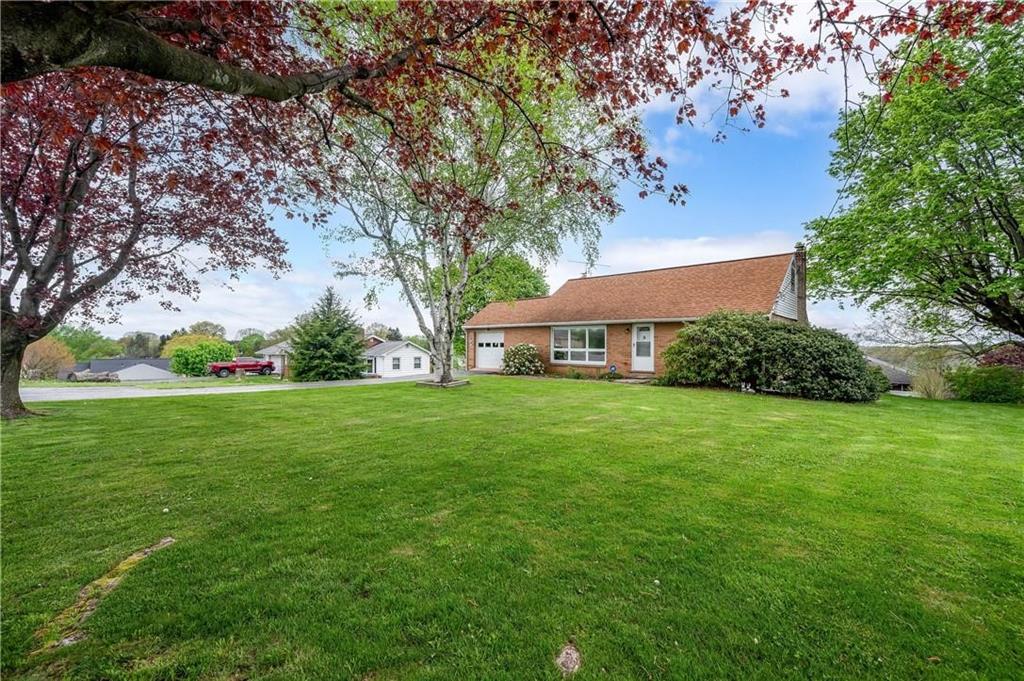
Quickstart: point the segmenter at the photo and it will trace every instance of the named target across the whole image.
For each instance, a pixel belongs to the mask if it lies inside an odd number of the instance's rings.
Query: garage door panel
[[[488,332],[478,332],[476,336],[476,367],[482,369],[500,369],[502,363],[504,351],[504,333],[501,331],[492,331]]]

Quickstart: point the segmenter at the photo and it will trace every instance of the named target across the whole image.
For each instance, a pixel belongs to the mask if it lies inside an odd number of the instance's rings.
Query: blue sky
[[[670,162],[668,184],[682,182],[692,191],[686,206],[671,206],[662,197],[637,198],[635,187],[624,183],[619,190],[624,213],[604,230],[596,275],[789,251],[803,236],[803,223],[830,211],[838,184],[827,174],[832,132],[843,95],[841,79],[817,72],[794,77],[787,84],[791,98],[768,100],[769,125],[748,132],[730,131],[726,142],[712,142],[716,127],[706,122],[695,127],[674,125],[674,108],[656,103],[647,109],[644,117],[653,150]],[[178,299],[179,313],[165,311],[153,300],[143,300],[124,308],[119,323],[103,325],[103,331],[115,336],[130,330],[165,332],[205,318],[226,325],[230,337],[245,326],[268,330],[284,326],[300,312],[309,307],[326,285],[334,285],[348,298],[365,323],[380,321],[399,328],[406,334],[419,333],[412,314],[394,290],[384,292],[377,307],[368,310],[363,303],[363,285],[358,279],[335,280],[331,260],[354,251],[352,245],[334,246],[328,253],[318,235],[303,223],[279,219],[274,221],[279,233],[288,241],[292,270],[277,279],[258,269],[233,282],[219,273],[205,276],[200,300]],[[866,312],[827,301],[812,301],[811,322],[850,332],[867,320]],[[583,267],[570,261],[581,259],[575,244],[565,243],[562,259],[547,268],[546,275],[553,290],[570,277],[578,276]]]

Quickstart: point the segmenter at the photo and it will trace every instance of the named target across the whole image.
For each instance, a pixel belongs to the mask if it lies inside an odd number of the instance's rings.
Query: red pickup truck
[[[257,373],[263,375],[270,375],[276,367],[272,361],[246,357],[239,357],[229,361],[215,362],[208,364],[208,371],[213,374],[223,378],[236,373],[238,371],[242,371],[246,373]]]

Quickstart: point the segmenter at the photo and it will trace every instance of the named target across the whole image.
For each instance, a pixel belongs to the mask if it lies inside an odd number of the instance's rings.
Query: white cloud
[[[878,89],[870,82],[864,65],[851,61],[845,74],[842,62],[838,60],[829,65],[824,59],[818,68],[780,76],[773,82],[768,96],[755,102],[765,105],[767,117],[766,130],[786,136],[796,136],[799,130],[809,125],[820,126],[822,115],[829,116],[829,126],[833,123],[832,116],[842,109],[846,100],[857,101],[861,92],[876,94]],[[708,82],[703,82],[691,91],[690,95],[697,109],[696,127],[713,131],[718,129],[726,95],[724,90],[714,90]],[[791,36],[797,42],[807,45],[814,44],[818,38],[817,32],[811,29],[817,11],[811,4],[798,5],[795,13],[776,28],[779,33]],[[676,113],[680,102],[673,102],[667,93],[656,97],[642,107],[643,114]],[[888,10],[885,4],[876,0],[858,0],[852,16],[885,14]],[[886,47],[893,47],[899,38],[888,37],[872,53],[880,59],[886,52]],[[755,24],[753,30],[755,36],[761,37],[766,34],[766,27]],[[750,122],[741,120],[737,123],[745,126]],[[789,92],[787,97],[781,97],[782,90]],[[867,64],[869,71],[875,67]]]
[[[332,286],[348,301],[363,323],[378,321],[397,326],[405,333],[420,333],[414,316],[395,290],[384,291],[376,308],[365,309],[363,283],[354,277],[334,278],[332,265],[326,259],[311,266],[293,269],[276,279],[264,270],[241,275],[237,281],[217,272],[201,276],[201,293],[196,301],[184,296],[173,297],[172,301],[181,311],[176,312],[163,309],[155,298],[147,298],[123,307],[118,323],[97,325],[103,333],[116,338],[130,331],[150,331],[160,335],[204,319],[225,325],[229,338],[234,338],[239,329],[251,327],[269,331],[288,325],[300,313],[309,309],[327,286]],[[81,320],[69,319],[70,324]]]

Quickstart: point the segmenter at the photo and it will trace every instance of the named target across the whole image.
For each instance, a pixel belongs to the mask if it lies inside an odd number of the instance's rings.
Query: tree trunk
[[[28,342],[27,338],[11,335],[3,338],[2,347],[0,351],[0,414],[4,420],[8,420],[25,416],[31,413],[24,405],[20,396],[20,380],[22,361]]]
[[[434,333],[433,344],[433,353],[436,359],[437,364],[435,374],[439,383],[449,383],[453,381],[452,370],[453,365],[452,338],[444,332]]]

